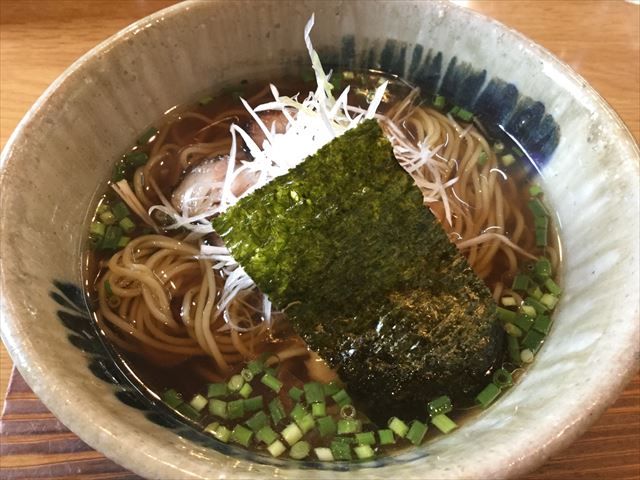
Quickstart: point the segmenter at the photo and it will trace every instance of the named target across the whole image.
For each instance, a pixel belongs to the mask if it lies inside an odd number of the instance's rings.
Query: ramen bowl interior
[[[2,154],[0,245],[2,296],[2,337],[17,367],[45,405],[84,441],[122,465],[146,477],[298,478],[305,464],[257,458],[235,447],[208,448],[184,424],[153,421],[164,414],[137,402],[138,393],[123,381],[109,358],[92,347],[93,330],[83,304],[81,253],[91,210],[115,162],[145,128],[172,106],[196,101],[199,93],[246,78],[268,77],[307,60],[302,34],[307,19],[315,11],[314,44],[325,64],[356,68],[374,68],[412,79],[427,62],[441,81],[449,69],[459,94],[477,95],[493,80],[517,87],[517,105],[540,105],[559,128],[554,150],[538,162],[546,197],[554,209],[563,247],[562,279],[564,291],[551,334],[522,380],[494,405],[451,434],[370,466],[311,468],[304,475],[322,478],[349,476],[356,467],[358,477],[487,478],[514,476],[539,466],[549,455],[573,441],[617,396],[637,366],[639,338],[638,307],[638,147],[616,114],[582,79],[546,51],[498,23],[452,5],[432,2],[383,2],[372,8],[369,2],[300,2],[222,3],[202,1],[182,3],[138,22],[86,54],[59,78],[36,103],[10,139]],[[540,129],[540,113],[530,129]],[[439,54],[440,69],[430,60]],[[497,98],[496,109],[504,107]]]

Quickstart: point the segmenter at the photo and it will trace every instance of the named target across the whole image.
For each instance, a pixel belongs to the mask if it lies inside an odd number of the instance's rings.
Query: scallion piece
[[[535,267],[535,271],[537,275],[546,279],[551,275],[552,268],[551,263],[546,257],[542,257],[537,260]]]
[[[158,131],[155,127],[151,127],[141,135],[137,140],[137,144],[141,146],[146,145],[151,139],[157,135]]]
[[[216,438],[220,441],[225,442],[223,443],[228,443],[229,440],[232,432],[226,427],[222,425],[220,425],[212,432],[211,432],[214,436]]]
[[[528,364],[533,362],[534,358],[534,353],[529,349],[523,349],[520,353],[520,360],[524,363]]]
[[[292,459],[299,460],[306,458],[309,454],[311,448],[309,443],[305,441],[299,441],[291,447],[289,455]]]
[[[317,423],[319,432],[321,437],[332,436],[336,434],[337,428],[336,422],[333,418],[329,416],[324,416],[326,417],[321,417],[317,419]]]
[[[414,420],[411,425],[406,435],[407,440],[409,440],[412,444],[416,445],[420,445],[428,429],[427,425],[423,423],[418,420]],[[443,414],[435,415],[434,419],[444,416],[447,417]]]
[[[542,295],[542,296],[539,300],[541,304],[542,304],[550,310],[554,309],[558,301],[558,299],[555,295],[546,293]]]
[[[351,460],[352,458],[350,445],[347,443],[333,440],[335,441],[331,441],[330,447],[333,457],[337,460]]]
[[[470,122],[473,118],[474,114],[471,112],[461,107],[460,107],[457,112],[457,117],[461,120],[466,122]]]
[[[234,419],[243,417],[245,413],[244,408],[244,404],[245,400],[241,399],[237,400],[231,401],[227,403],[228,419]]]
[[[479,166],[483,166],[487,163],[488,159],[488,157],[487,153],[483,150],[479,155],[478,158],[477,163]]]
[[[352,404],[352,399],[344,389],[342,389],[333,395],[332,394],[332,398],[336,403],[337,405],[341,407],[348,404]]]
[[[391,417],[388,422],[388,427],[398,436],[402,438],[406,436],[409,429],[405,422],[396,417]]]
[[[309,382],[303,386],[305,398],[307,403],[310,404],[318,402],[323,402],[325,397],[323,388],[321,384],[316,382]]]
[[[285,413],[284,408],[280,399],[276,398],[269,403],[269,409],[272,420],[274,425],[278,425],[285,417]]]
[[[211,398],[222,397],[226,396],[228,393],[227,383],[210,383],[207,388],[207,397]]]
[[[102,238],[104,236],[106,227],[103,223],[97,221],[93,221],[95,222],[92,222],[89,229],[89,233],[90,235],[98,238]]]
[[[240,374],[236,374],[231,377],[228,382],[227,385],[230,392],[237,392],[241,389],[245,382],[244,378]]]
[[[122,230],[117,226],[111,225],[106,228],[105,234],[101,243],[100,248],[109,250],[117,248],[119,240],[122,236]]]
[[[227,408],[228,406],[227,402],[220,400],[216,398],[212,398],[209,403],[209,412],[213,415],[224,419],[228,418],[228,412]]]
[[[314,449],[314,452],[319,460],[322,461],[334,461],[334,458],[332,452],[330,448],[322,447],[318,447]]]
[[[231,433],[231,440],[245,447],[248,447],[251,440],[253,436],[253,432],[243,426],[238,424],[235,427]]]
[[[542,189],[539,185],[535,184],[534,184],[529,187],[529,194],[534,197],[538,196],[539,195],[544,191]]]
[[[345,404],[347,405],[343,405],[340,409],[340,416],[343,418],[354,418],[356,415],[356,409],[350,404]]]
[[[532,319],[536,317],[537,313],[536,309],[530,304],[522,304],[520,308],[521,313],[522,313],[526,316],[531,318]],[[531,299],[526,299],[529,300]]]
[[[190,404],[195,410],[199,412],[204,409],[205,406],[207,406],[208,400],[204,396],[200,394],[196,394],[192,399],[190,402]]]
[[[549,332],[551,325],[551,318],[547,315],[539,315],[535,320],[532,328],[545,335]]]
[[[548,233],[546,228],[536,228],[535,232],[536,242],[536,246],[539,247],[546,247],[548,243]]]
[[[395,439],[393,431],[390,429],[381,429],[377,431],[380,445],[386,445],[393,444],[395,443]]]
[[[243,398],[248,398],[250,394],[251,394],[253,390],[252,386],[248,383],[246,383],[239,389],[238,394]]]
[[[245,422],[245,423],[252,431],[256,432],[258,431],[268,424],[269,419],[268,418],[264,411],[258,411]]]
[[[369,432],[356,433],[355,436],[356,442],[361,445],[374,445],[375,443],[375,437],[374,433],[369,431]]]
[[[126,205],[122,202],[121,201],[115,203],[112,208],[113,213],[118,221],[119,221],[129,216],[130,216],[130,212]]]
[[[545,337],[544,334],[532,329],[525,336],[522,340],[521,345],[523,347],[530,350],[534,353],[539,349]]]
[[[263,399],[262,395],[258,395],[244,400],[244,410],[247,412],[251,412],[261,410],[263,407]]]
[[[108,225],[114,225],[117,221],[117,220],[114,214],[109,210],[107,210],[99,215],[99,219],[101,220],[103,224]]]
[[[526,291],[529,287],[531,280],[529,276],[527,275],[517,275],[514,279],[511,289],[513,290],[520,291]]]
[[[266,425],[256,432],[256,438],[263,443],[267,445],[271,444],[278,439],[278,437],[274,430],[270,426]]]
[[[493,381],[498,387],[503,388],[511,386],[513,382],[512,376],[510,372],[504,368],[500,368],[495,371],[493,375]]]
[[[278,394],[283,385],[281,381],[274,376],[269,373],[265,373],[261,378],[261,382],[266,386]]]
[[[528,201],[528,207],[535,217],[548,217],[548,212],[546,208],[540,199],[536,198]]]
[[[339,385],[335,382],[331,382],[323,385],[323,388],[325,396],[332,396],[340,391],[340,389]]]
[[[305,434],[310,431],[314,428],[316,424],[313,415],[309,413],[308,413],[302,417],[296,422],[300,428]]]
[[[487,408],[499,395],[501,391],[500,388],[493,383],[489,383],[476,397],[476,402],[482,406],[482,408]]]
[[[291,423],[282,430],[281,434],[285,441],[291,446],[298,442],[302,438],[303,434],[302,430],[299,427],[296,423]]]
[[[521,149],[517,147],[513,147],[513,151],[516,156],[516,157],[521,158],[524,156],[524,153]]]
[[[442,109],[445,105],[445,97],[441,95],[437,95],[434,97],[433,106],[438,109]]]
[[[537,300],[538,300],[542,297],[543,293],[539,286],[537,286],[537,285],[533,288],[528,289],[527,293],[528,293],[530,297],[532,297]]]
[[[505,309],[501,307],[497,307],[496,310],[496,315],[498,319],[499,320],[504,323],[512,322],[516,319],[517,313],[510,310]]]
[[[459,112],[460,108],[459,106],[454,106],[449,110],[449,114],[451,114],[453,116],[457,116],[458,112]]]
[[[445,395],[437,398],[429,402],[427,408],[429,415],[432,417],[439,414],[446,413],[450,412],[453,407],[450,398]]]
[[[129,233],[133,231],[135,228],[135,223],[128,217],[126,217],[121,220],[120,219],[119,225],[125,233]]]
[[[267,449],[269,452],[273,457],[277,457],[279,456],[286,451],[286,447],[285,446],[280,440],[275,440]]]
[[[316,402],[318,403],[313,403],[311,407],[312,411],[312,415],[317,418],[326,416],[326,404],[323,402]]]
[[[546,305],[540,301],[536,300],[535,298],[529,297],[524,300],[524,303],[523,308],[527,306],[528,306],[532,307],[535,311],[535,315],[534,316],[545,313],[548,309]]]
[[[523,332],[527,332],[531,327],[534,321],[534,319],[528,315],[523,313],[519,313],[516,317],[512,323],[517,327]],[[535,316],[535,309],[534,314]]]
[[[262,372],[264,368],[264,364],[261,361],[257,360],[253,360],[249,362],[248,363],[246,368],[255,376]]]
[[[493,148],[494,152],[498,153],[502,153],[504,151],[505,147],[503,143],[501,142],[496,142],[495,144],[494,142]]]
[[[504,329],[509,336],[513,337],[520,338],[523,334],[522,330],[515,325],[511,323],[507,323],[504,325]]]
[[[506,154],[501,156],[501,160],[502,164],[506,167],[510,166],[515,163],[515,157],[511,154]]]
[[[218,422],[213,422],[209,424],[204,428],[204,431],[208,433],[213,434],[220,425]]]
[[[356,445],[358,446],[354,447],[354,451],[359,460],[363,460],[367,459],[372,458],[375,456],[374,450],[372,449],[370,445]]]
[[[180,404],[175,410],[184,416],[193,420],[197,420],[198,419],[200,415],[198,411],[189,404],[185,403]]]
[[[432,424],[437,428],[443,433],[446,434],[450,433],[453,429],[457,428],[457,424],[447,416],[445,414],[441,414],[436,416],[431,419]]]
[[[299,402],[301,399],[304,392],[303,390],[294,386],[288,392],[289,397],[293,399],[294,401]]]
[[[245,382],[250,382],[253,380],[254,374],[250,369],[246,368],[244,368],[240,373],[243,378],[244,378]]]
[[[296,421],[300,419],[305,415],[307,414],[306,410],[302,404],[299,403],[294,406],[289,415],[294,421]]]
[[[513,363],[519,364],[521,360],[520,357],[520,348],[518,340],[515,336],[507,336],[507,347],[510,359]]]
[[[550,278],[549,278],[545,281],[544,285],[547,290],[552,294],[558,297],[561,293],[561,289],[557,283],[555,282]]]
[[[120,248],[124,248],[129,242],[131,240],[130,237],[122,236],[121,236],[118,242],[117,247]]]
[[[181,394],[174,389],[169,389],[162,394],[162,399],[164,403],[173,408],[175,408],[184,402],[183,401]]]
[[[501,302],[503,306],[516,306],[516,301],[514,297],[510,296],[505,296],[501,298]]]
[[[546,216],[535,216],[534,219],[534,227],[537,229],[544,229],[546,233],[548,228],[549,220],[550,219]]]
[[[349,418],[345,419],[339,419],[337,423],[337,435],[343,435],[348,434],[357,433],[361,431],[361,421],[356,419]]]

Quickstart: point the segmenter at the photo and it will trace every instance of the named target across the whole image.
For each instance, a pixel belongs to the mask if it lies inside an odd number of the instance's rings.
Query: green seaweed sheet
[[[405,418],[423,418],[428,400],[446,393],[460,402],[481,389],[502,348],[502,335],[495,317],[495,304],[486,285],[477,277],[431,212],[424,206],[421,192],[395,159],[392,148],[376,121],[370,120],[334,140],[293,169],[243,199],[213,221],[213,226],[239,263],[278,309],[284,310],[293,326],[310,347],[338,371],[350,392],[371,419],[381,422],[393,414]]]

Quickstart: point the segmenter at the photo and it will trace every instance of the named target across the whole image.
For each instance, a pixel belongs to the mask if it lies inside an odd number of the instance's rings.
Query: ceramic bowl
[[[24,378],[52,412],[82,439],[123,466],[148,478],[346,478],[493,478],[514,476],[539,466],[548,456],[576,438],[617,396],[637,366],[639,344],[638,299],[639,232],[638,147],[618,117],[585,81],[545,50],[501,24],[454,5],[432,2],[368,2],[282,1],[250,3],[197,1],[182,3],[141,20],[107,40],[76,62],[45,92],[22,121],[2,153],[0,228],[2,307],[2,338]],[[312,38],[325,64],[355,68],[376,68],[397,74],[425,88],[436,89],[505,126],[532,156],[543,177],[548,199],[557,213],[564,250],[563,294],[551,335],[521,382],[493,406],[455,432],[399,456],[355,467],[333,465],[322,467],[259,457],[206,439],[141,396],[108,356],[91,325],[82,292],[80,253],[90,208],[113,164],[139,133],[171,106],[195,100],[197,93],[224,83],[306,61],[302,30],[312,11],[317,16]]]

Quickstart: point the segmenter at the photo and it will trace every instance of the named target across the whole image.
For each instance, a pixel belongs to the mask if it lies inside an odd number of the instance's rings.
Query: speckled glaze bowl
[[[640,341],[638,316],[639,244],[638,147],[618,117],[586,82],[545,50],[501,24],[453,5],[434,2],[369,2],[281,1],[267,2],[185,2],[151,16],[118,33],[77,61],[45,92],[22,121],[2,153],[0,242],[2,302],[2,338],[24,378],[54,414],[90,445],[131,470],[149,478],[416,478],[427,479],[512,477],[537,467],[551,454],[574,440],[617,396],[637,366]],[[198,92],[232,80],[264,74],[307,59],[301,32],[312,11],[317,15],[312,38],[325,64],[353,68],[377,68],[400,75],[428,90],[437,90],[506,128],[531,155],[543,177],[548,199],[556,210],[564,248],[563,291],[552,333],[521,382],[493,406],[455,432],[399,456],[355,466],[301,464],[255,456],[203,437],[136,390],[105,350],[90,322],[81,288],[81,245],[86,231],[88,211],[112,165],[139,133],[171,106],[195,99]]]

